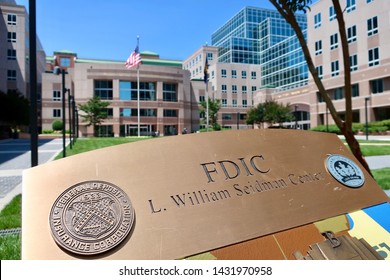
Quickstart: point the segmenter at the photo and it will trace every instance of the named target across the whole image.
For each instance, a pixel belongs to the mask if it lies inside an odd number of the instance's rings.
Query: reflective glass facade
[[[308,68],[298,40],[295,35],[276,44],[262,52],[261,53],[261,61],[263,62],[261,65],[261,78],[263,87],[268,87],[277,88],[281,90],[285,90],[303,86],[308,84]],[[307,33],[305,30],[304,34],[306,38]]]
[[[260,52],[292,35],[293,31],[276,10],[270,10],[253,7],[245,7],[224,25],[212,34],[212,45],[219,47],[219,62],[230,63],[261,64],[261,57]],[[298,21],[304,29],[306,26],[306,16],[297,16]],[[260,24],[267,20],[267,24]]]

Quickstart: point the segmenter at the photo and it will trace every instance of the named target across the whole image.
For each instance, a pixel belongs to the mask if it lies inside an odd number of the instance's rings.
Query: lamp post
[[[295,115],[294,113],[295,117],[295,129],[298,129],[298,117],[297,113],[298,105],[295,105],[295,113],[294,111]]]
[[[71,150],[72,148],[72,130],[73,132],[72,123],[72,110],[71,106],[73,97],[71,94],[69,88],[68,90],[68,107],[69,125],[69,139],[70,141],[69,146]]]
[[[76,109],[75,98],[76,97],[72,96],[72,133],[73,133],[72,137],[73,141],[73,146],[75,142],[76,132],[75,134],[76,128]]]
[[[238,112],[237,115],[237,130],[239,130],[240,116],[240,112]]]
[[[38,119],[37,110],[37,72],[36,49],[36,4],[35,0],[29,0],[29,38],[30,44],[29,57],[30,81],[29,85],[30,93],[30,100],[31,104],[30,111],[30,127],[31,139],[30,137],[31,145],[31,167],[38,166],[38,132],[37,117]]]
[[[368,140],[368,102],[370,99],[370,97],[365,97],[365,128],[366,136],[366,140]]]
[[[53,74],[58,75],[61,73],[62,77],[62,121],[63,125],[62,129],[63,147],[63,158],[67,157],[66,156],[66,145],[65,126],[66,121],[65,114],[65,95],[68,90],[65,86],[65,77],[66,71],[58,66],[56,66],[53,71]]]

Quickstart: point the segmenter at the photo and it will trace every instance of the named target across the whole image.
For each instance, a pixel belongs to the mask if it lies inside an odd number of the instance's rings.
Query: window
[[[331,6],[329,9],[329,20],[331,21],[335,19],[336,19],[336,15],[334,6]]]
[[[17,70],[8,70],[7,73],[7,80],[16,80],[16,74],[17,76],[16,71]]]
[[[96,132],[97,136],[102,137],[112,137],[114,134],[113,129],[113,125],[97,125],[96,128]]]
[[[358,59],[357,54],[353,54],[355,55],[350,56],[350,71],[352,72],[358,70]]]
[[[237,78],[237,71],[236,70],[232,70],[231,72],[232,78]]]
[[[112,100],[113,96],[113,85],[112,80],[95,80],[94,83],[94,95],[98,97],[103,100]]]
[[[55,101],[61,101],[61,91],[57,90],[55,90],[54,89],[53,94],[52,100]]]
[[[227,85],[223,85],[225,84],[221,85],[222,94],[223,93],[227,93]]]
[[[7,52],[7,59],[10,60],[16,60],[16,50],[14,49],[8,49]]]
[[[176,84],[173,84],[163,83],[163,101],[173,102],[177,102],[178,101],[177,97]]]
[[[371,83],[371,91],[373,94],[382,93],[384,90],[384,84],[383,79],[378,79],[376,80],[372,80]]]
[[[319,13],[315,15],[314,18],[314,28],[319,28],[321,25],[321,13]]]
[[[16,42],[16,32],[8,32],[8,42]]]
[[[376,66],[374,65],[379,65],[379,48],[373,48],[375,49],[371,49],[368,51],[369,61],[369,67]]]
[[[366,3],[370,3],[374,1],[375,0],[366,0]]]
[[[105,108],[101,110],[103,111],[102,112],[106,113],[107,117],[113,117],[113,108]]]
[[[344,99],[344,89],[342,88],[337,88],[336,90],[335,88],[334,95],[334,100],[339,100]]]
[[[215,78],[215,74],[214,69],[211,73],[211,79],[214,79]]]
[[[166,117],[176,117],[178,116],[177,111],[178,110],[164,109],[163,112],[163,116]],[[156,113],[157,115],[157,112]]]
[[[338,46],[338,34],[336,33],[330,36],[330,49],[332,50],[337,48]]]
[[[354,11],[356,8],[356,0],[347,0],[347,5],[346,10],[348,13]]]
[[[242,79],[246,79],[247,77],[247,72],[246,71],[242,71],[241,73]]]
[[[378,20],[377,16],[374,17],[367,20],[367,31],[368,36],[371,36],[378,33]]]
[[[71,62],[70,58],[66,57],[61,57],[60,60],[60,66],[65,67],[69,67],[71,66]]]
[[[227,107],[227,99],[222,99],[222,107]]]
[[[237,93],[237,85],[232,85],[232,93]]]
[[[331,76],[333,77],[339,75],[339,61],[337,60],[332,62],[331,63]]]
[[[119,99],[122,100],[137,100],[137,82],[124,81],[120,81],[119,84]],[[140,100],[147,101],[156,101],[156,92],[155,87],[156,89],[155,83],[151,82],[140,82]],[[112,86],[112,82],[111,80],[111,84]]]
[[[251,73],[251,79],[256,79],[256,73],[257,72],[253,71]]]
[[[17,21],[17,15],[15,14],[8,14],[7,17],[8,20],[7,21],[8,25],[16,25]]]
[[[237,107],[237,100],[235,99],[232,100],[232,105],[233,107]]]
[[[221,69],[221,76],[222,78],[226,78],[227,74],[227,73],[226,69]]]
[[[352,87],[352,97],[358,97],[359,95],[359,84],[353,84]]]
[[[232,120],[232,114],[227,113],[223,113],[222,116],[222,120]]]
[[[322,40],[318,40],[320,41],[316,41],[315,44],[315,55],[319,55],[322,54]]]
[[[207,53],[207,60],[210,60],[208,61],[213,60],[213,53]]]
[[[318,74],[318,76],[321,80],[323,77],[323,66],[321,65],[322,66],[318,66],[317,65],[316,70]]]
[[[247,107],[247,100],[245,99],[243,100],[242,101],[242,107]]]
[[[242,94],[247,94],[247,87],[248,86],[244,85],[242,87]]]
[[[257,90],[256,86],[252,86],[252,93],[253,93]]]
[[[357,36],[356,25],[353,26],[347,29],[347,37],[348,43],[351,43],[356,41],[357,40]]]
[[[57,118],[61,117],[61,109],[53,109],[53,114],[51,115],[55,118]]]

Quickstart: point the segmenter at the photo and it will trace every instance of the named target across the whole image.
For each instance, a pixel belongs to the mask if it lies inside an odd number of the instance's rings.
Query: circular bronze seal
[[[134,219],[134,210],[129,199],[124,191],[113,184],[102,181],[85,181],[72,186],[63,192],[57,199],[53,205],[50,214],[49,221],[52,235],[57,244],[64,249],[73,253],[84,255],[93,255],[105,252],[115,247],[123,241],[129,233],[133,225]]]

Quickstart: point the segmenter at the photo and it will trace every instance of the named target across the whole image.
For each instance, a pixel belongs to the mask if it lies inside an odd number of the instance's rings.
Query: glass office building
[[[308,69],[306,61],[299,42],[296,36],[292,36],[272,46],[261,52],[261,81],[262,87],[273,88],[280,90],[286,90],[303,86],[308,84]],[[306,38],[307,32],[305,29],[304,34]]]
[[[240,11],[220,28],[212,34],[212,45],[219,47],[219,62],[228,63],[261,64],[261,52],[275,44],[295,34],[291,28],[277,11],[253,7],[245,7]],[[306,19],[305,15],[298,15],[297,19],[302,28],[306,29]]]

